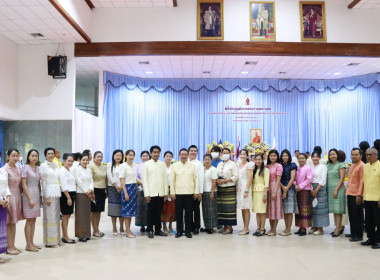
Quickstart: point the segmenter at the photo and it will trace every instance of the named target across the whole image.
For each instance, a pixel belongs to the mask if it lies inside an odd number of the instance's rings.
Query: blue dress
[[[292,187],[288,190],[287,195],[285,199],[283,199],[283,210],[284,214],[291,214],[293,213],[298,214],[298,205],[294,185],[292,185]],[[292,163],[284,165],[283,166],[283,171],[281,179],[281,184],[285,186],[288,184],[291,178],[291,171],[293,170],[297,170],[297,166],[296,164],[292,162]]]

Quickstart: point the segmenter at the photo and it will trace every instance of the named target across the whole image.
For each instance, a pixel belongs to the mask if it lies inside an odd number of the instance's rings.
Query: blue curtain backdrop
[[[199,147],[199,160],[206,150],[206,144],[220,140],[236,144],[239,135],[241,147],[250,141],[250,129],[263,129],[263,141],[272,145],[274,136],[279,151],[286,148],[290,150],[311,151],[316,144],[324,149],[337,148],[349,153],[352,147],[357,147],[360,141],[366,140],[372,144],[375,139],[380,137],[380,73],[346,79],[332,80],[279,80],[257,79],[140,79],[112,73],[104,72],[105,96],[104,107],[105,129],[105,160],[110,161],[113,149],[135,149],[137,157],[142,150],[147,150],[154,144],[161,146],[163,152],[170,149],[177,159],[180,148],[194,144]],[[250,105],[245,104],[248,97]]]

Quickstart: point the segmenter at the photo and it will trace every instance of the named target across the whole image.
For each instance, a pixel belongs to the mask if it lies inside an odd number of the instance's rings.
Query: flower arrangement
[[[249,153],[258,154],[268,153],[271,149],[271,145],[268,144],[264,142],[260,143],[256,143],[250,142],[248,144],[244,146],[244,149],[248,150]]]
[[[221,142],[220,140],[218,145],[215,141],[211,142],[211,144],[207,144],[206,146],[208,151],[211,152],[211,149],[216,146],[218,146],[222,149],[224,148],[228,148],[231,152],[232,153],[234,151],[235,147],[235,145],[226,141],[223,143],[222,144],[222,140]]]
[[[178,162],[178,160],[172,159],[170,164],[174,164],[174,163]]]

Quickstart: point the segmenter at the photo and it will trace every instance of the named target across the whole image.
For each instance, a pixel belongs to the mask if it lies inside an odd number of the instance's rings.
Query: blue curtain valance
[[[314,80],[272,79],[143,79],[104,71],[104,85],[108,84],[115,88],[123,86],[130,90],[138,89],[143,92],[147,92],[152,89],[158,92],[163,92],[170,90],[177,92],[188,90],[195,92],[199,91],[203,89],[212,92],[222,89],[227,92],[231,92],[235,90],[240,90],[244,92],[248,92],[254,90],[260,92],[267,92],[271,90],[278,92],[291,92],[296,90],[302,93],[311,90],[321,93],[327,91],[335,93],[343,89],[350,91],[354,90],[358,87],[370,88],[376,84],[380,84],[380,73],[376,73],[367,75],[331,80]]]

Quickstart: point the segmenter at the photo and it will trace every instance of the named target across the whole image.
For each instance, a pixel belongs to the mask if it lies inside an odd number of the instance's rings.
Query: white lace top
[[[59,174],[60,169],[57,163],[53,162],[51,162],[45,161],[47,162],[42,163],[39,169],[39,170],[41,177],[42,196],[46,198],[54,198],[61,197],[61,191],[59,183]]]

